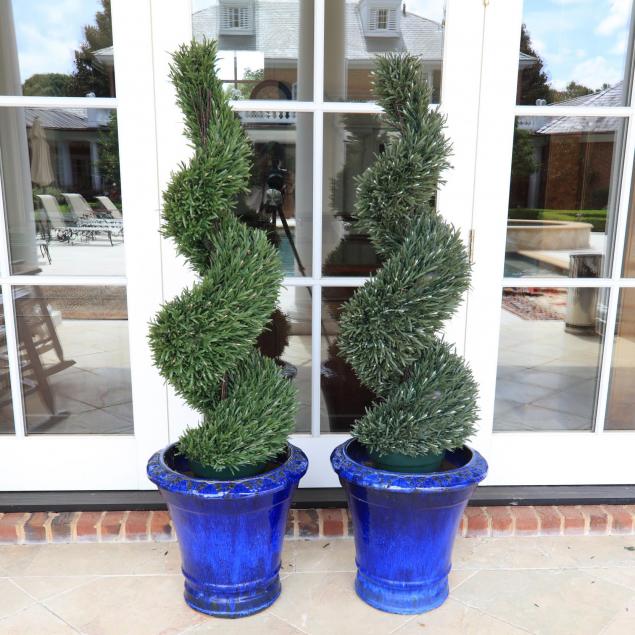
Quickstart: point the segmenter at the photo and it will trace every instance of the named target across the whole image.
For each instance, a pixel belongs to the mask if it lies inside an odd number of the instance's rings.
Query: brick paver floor
[[[0,546],[0,634],[31,635],[78,633],[106,635],[142,635],[193,633],[245,634],[378,635],[392,633],[403,635],[429,633],[507,635],[526,633],[565,635],[626,635],[635,633],[635,535],[608,536],[457,537],[449,600],[437,610],[415,617],[385,614],[364,604],[354,594],[354,548],[351,538],[287,540],[282,566],[283,594],[269,610],[250,618],[232,621],[216,619],[196,613],[183,603],[178,543],[172,542],[39,544]]]

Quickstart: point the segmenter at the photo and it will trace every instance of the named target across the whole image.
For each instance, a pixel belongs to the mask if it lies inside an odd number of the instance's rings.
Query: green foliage
[[[538,165],[534,157],[534,148],[531,141],[532,135],[530,131],[518,127],[518,121],[515,119],[512,159],[512,173],[513,177],[528,177],[538,169]]]
[[[456,355],[448,344],[437,340],[432,340],[423,355],[410,366],[408,374],[391,393],[389,398],[377,404],[356,425],[355,436],[372,451],[384,454],[396,452],[414,456],[421,453],[438,454],[446,449],[460,447],[475,430],[473,423],[478,415],[474,397],[477,391],[477,386],[471,372],[462,359]]]
[[[25,80],[22,91],[24,96],[67,96],[71,95],[72,85],[72,76],[67,74],[57,73],[37,73]]]
[[[536,60],[527,68],[522,69],[519,75],[519,87],[520,104],[525,105],[535,105],[538,99],[544,99],[550,102],[551,96],[551,89],[549,76],[544,67],[544,62],[539,53],[535,50],[529,33],[524,23],[521,28],[520,52],[525,53]]]
[[[375,93],[385,112],[384,116],[393,133],[386,149],[360,177],[355,217],[359,226],[368,233],[384,264],[377,274],[358,290],[342,309],[338,348],[364,385],[378,395],[378,400],[355,425],[353,435],[372,450],[383,454],[397,452],[412,456],[439,452],[461,446],[474,431],[477,388],[469,369],[450,347],[438,339],[439,330],[456,309],[469,284],[471,266],[458,232],[436,212],[433,201],[443,170],[447,168],[450,145],[443,133],[445,122],[437,110],[430,108],[430,90],[422,79],[421,62],[415,57],[403,53],[378,58],[375,74]]]
[[[264,69],[262,68],[253,70],[249,68],[246,68],[243,74],[243,80],[248,83],[242,83],[238,84],[237,88],[233,88],[231,95],[232,99],[240,99],[245,100],[249,99],[253,90],[258,83],[264,80]]]
[[[107,128],[101,132],[98,143],[99,147],[99,156],[98,167],[102,177],[104,186],[109,191],[119,189],[120,179],[119,153],[118,140],[117,114],[114,109],[110,114]]]
[[[227,398],[219,401],[216,407],[209,410],[202,425],[186,431],[179,442],[179,450],[189,458],[216,469],[263,462],[276,457],[284,447],[284,443],[289,432],[293,428],[296,408],[296,393],[293,384],[282,377],[276,362],[252,350],[227,377]]]
[[[594,232],[604,232],[606,228],[607,213],[607,209],[575,210],[564,210],[531,208],[509,208],[508,218],[518,220],[547,220],[584,222],[592,224]]]
[[[179,395],[202,414],[203,422],[199,427],[188,430],[179,441],[179,451],[206,466],[218,469],[265,461],[275,457],[284,449],[287,437],[293,427],[296,406],[294,385],[284,379],[275,361],[263,357],[254,347],[257,339],[271,320],[283,275],[279,256],[264,232],[248,227],[235,217],[234,208],[238,195],[246,189],[251,166],[251,147],[240,124],[228,104],[228,98],[216,73],[217,43],[205,41],[181,47],[174,55],[171,76],[185,120],[186,134],[195,152],[189,162],[181,165],[164,194],[163,234],[174,239],[179,252],[184,255],[201,278],[199,282],[163,306],[150,327],[149,339],[156,366]]]
[[[86,25],[83,30],[84,34],[84,41],[74,55],[74,71],[72,75],[72,95],[83,96],[90,92],[94,93],[98,97],[106,97],[111,95],[110,81],[107,72],[97,61],[94,56],[95,51],[108,47],[113,45],[111,14],[110,0],[101,0],[102,10],[95,13],[95,25]]]
[[[164,235],[175,240],[178,251],[188,259],[198,274],[204,274],[214,256],[211,241],[221,221],[232,232],[239,232],[242,226],[234,215],[237,196],[248,191],[252,150],[239,121],[231,109],[221,81],[216,74],[216,43],[204,43],[181,48],[175,53],[170,75],[177,92],[177,102],[184,115],[186,135],[195,152],[188,165],[182,164],[164,193]],[[251,240],[263,242],[267,237],[256,232]],[[272,248],[272,258],[276,254]]]

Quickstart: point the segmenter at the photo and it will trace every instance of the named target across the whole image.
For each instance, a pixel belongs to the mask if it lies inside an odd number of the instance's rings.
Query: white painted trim
[[[605,107],[583,106],[566,106],[553,105],[549,106],[514,106],[514,114],[519,117],[561,117],[565,116],[572,117],[618,117],[625,118],[631,116],[635,110],[631,107]]]
[[[32,275],[10,275],[6,276],[0,276],[0,284],[4,283],[15,285],[68,286],[126,286],[128,279],[124,276],[79,276],[75,275],[63,276],[56,276],[44,275],[40,276]]]
[[[0,95],[0,107],[34,107],[48,109],[66,108],[109,109],[116,109],[118,104],[117,98],[79,97],[49,97],[27,96],[12,96]]]

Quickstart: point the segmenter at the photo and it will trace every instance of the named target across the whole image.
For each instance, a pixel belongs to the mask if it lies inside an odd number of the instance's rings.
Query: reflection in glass
[[[0,40],[3,45],[0,49],[0,94],[30,96],[115,97],[114,57],[110,5],[110,0],[83,0],[79,2],[60,2],[50,3],[39,0],[6,0],[0,3]]]
[[[366,234],[356,229],[353,219],[357,184],[356,179],[374,160],[375,154],[381,152],[387,139],[387,134],[379,119],[373,115],[349,114],[324,114],[324,183],[323,206],[323,272],[325,276],[368,276],[380,266],[380,261]]]
[[[275,360],[288,380],[293,382],[298,392],[298,401],[299,407],[296,419],[296,432],[307,433],[311,432],[311,287],[283,287],[279,300],[279,308],[275,311],[267,328],[258,339],[258,348],[265,355]]]
[[[505,288],[503,292],[494,419],[494,431],[534,431],[591,430],[593,426],[603,324],[606,310],[605,295],[597,289],[525,288]]]
[[[325,65],[324,80],[325,100],[330,101],[370,101],[374,99],[371,91],[373,70],[376,56],[389,52],[408,52],[417,56],[422,60],[424,74],[433,91],[433,102],[439,103],[441,88],[445,9],[446,0],[412,0],[405,3],[400,0],[385,0],[378,2],[371,0],[329,0],[325,5]]]
[[[238,213],[248,225],[265,230],[273,243],[279,247],[286,276],[305,276],[311,274],[312,243],[312,113],[298,113],[238,112],[245,130],[253,145],[253,167],[251,175],[250,191],[239,200]]]
[[[115,286],[32,286],[16,288],[14,292],[27,431],[31,434],[129,434],[133,432],[126,293],[125,287]]]
[[[625,121],[616,117],[518,117],[515,123],[505,261],[505,277],[555,276],[586,277],[600,277],[606,273],[610,263],[613,227],[618,199]],[[583,254],[587,263],[595,263],[582,274],[575,261]]]
[[[11,387],[9,373],[8,351],[6,337],[6,325],[4,319],[4,306],[2,293],[0,291],[0,434],[13,434],[14,428]]]
[[[610,383],[604,430],[635,430],[635,289],[622,289],[620,293],[620,301],[617,318]]]
[[[633,178],[631,185],[631,193],[628,216],[628,220],[624,247],[623,270],[622,276],[627,277],[635,277],[635,178]]]
[[[200,40],[204,38],[217,40],[220,53],[219,68],[220,76],[232,98],[240,100],[253,99],[282,100],[311,100],[313,93],[313,0],[287,0],[283,3],[276,0],[193,0],[192,26],[194,39]]]
[[[0,108],[0,165],[9,238],[12,273],[35,275],[125,275],[123,215],[121,202],[116,111],[108,109],[48,108]]]
[[[321,372],[321,432],[348,433],[355,421],[364,414],[366,407],[373,401],[373,393],[360,384],[351,366],[340,357],[337,347],[337,336],[339,332],[339,323],[342,305],[352,296],[356,289],[355,287],[328,287],[322,289],[322,324],[321,353],[322,357]]]
[[[523,25],[521,29],[517,92],[517,103],[524,105],[542,105],[555,103],[572,106],[626,106],[629,98],[631,74],[629,56],[632,0],[553,1],[537,0],[525,0],[523,4]]]

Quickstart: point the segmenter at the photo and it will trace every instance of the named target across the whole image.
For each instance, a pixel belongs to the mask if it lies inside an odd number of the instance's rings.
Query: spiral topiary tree
[[[352,296],[342,311],[338,347],[345,360],[352,366],[360,381],[379,397],[355,424],[352,435],[368,449],[379,466],[396,465],[404,471],[425,471],[439,466],[444,451],[462,446],[475,430],[477,385],[468,366],[439,335],[443,324],[455,311],[469,285],[470,263],[458,231],[440,217],[435,208],[434,200],[442,172],[449,167],[450,144],[443,134],[445,119],[436,109],[430,109],[430,91],[423,79],[420,60],[408,54],[393,54],[378,58],[374,80],[376,98],[385,111],[384,118],[393,134],[385,150],[359,178],[355,218],[361,230],[366,231],[383,262],[383,267]]]
[[[214,41],[193,42],[174,53],[170,74],[184,118],[185,133],[194,151],[189,163],[180,165],[164,194],[162,235],[173,239],[180,254],[184,256],[201,279],[162,307],[150,327],[149,340],[157,368],[178,394],[203,416],[200,426],[188,429],[178,441],[178,451],[187,457],[195,473],[215,479],[254,473],[260,465],[276,457],[285,449],[287,436],[293,428],[297,408],[294,384],[284,379],[276,362],[256,351],[255,343],[274,312],[283,275],[279,255],[263,231],[248,227],[237,218],[234,211],[238,195],[246,191],[250,173],[252,148],[216,74],[217,47]]]

